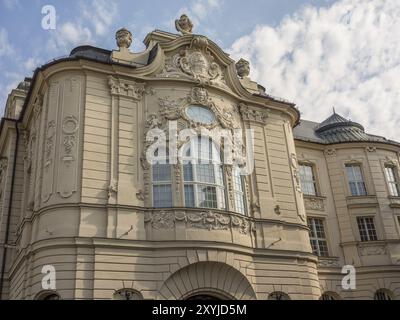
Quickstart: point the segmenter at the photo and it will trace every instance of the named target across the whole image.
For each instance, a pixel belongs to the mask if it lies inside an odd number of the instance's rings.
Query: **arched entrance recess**
[[[165,281],[160,290],[160,299],[173,300],[182,300],[186,299],[191,300],[249,300],[256,299],[256,295],[248,279],[240,272],[236,269],[224,263],[214,262],[199,262],[187,266],[175,272]]]

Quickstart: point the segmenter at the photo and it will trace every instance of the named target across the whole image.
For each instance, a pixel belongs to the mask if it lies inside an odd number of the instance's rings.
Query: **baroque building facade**
[[[400,299],[400,244],[399,143],[365,133],[362,126],[335,113],[321,124],[300,119],[300,114],[293,103],[268,95],[263,87],[249,78],[249,63],[242,59],[236,63],[210,39],[192,33],[193,25],[186,15],[175,22],[180,35],[157,30],[145,37],[146,51],[139,53],[130,52],[132,34],[124,28],[116,33],[118,49],[111,51],[89,46],[76,47],[69,56],[42,66],[10,93],[0,128],[0,287],[2,299],[192,299],[199,298],[246,299]],[[148,162],[147,154],[153,145],[150,132],[163,134],[169,146],[177,135],[176,147],[187,159],[175,162]],[[244,142],[240,152],[233,152],[233,163],[224,163],[218,138],[219,132],[230,134],[238,132]],[[343,288],[343,266],[355,267],[355,287]],[[55,288],[44,288],[42,281],[50,267],[55,273]],[[199,149],[208,162],[195,165],[190,161]],[[172,152],[160,146],[153,152],[169,159]],[[185,130],[202,135],[189,141],[184,135]],[[250,165],[251,170],[244,176],[237,172]],[[253,161],[246,160],[245,154],[253,154]],[[170,123],[174,123],[176,131],[170,131]]]

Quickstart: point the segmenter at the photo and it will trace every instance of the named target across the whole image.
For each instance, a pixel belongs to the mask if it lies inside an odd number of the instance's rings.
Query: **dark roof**
[[[111,51],[87,45],[83,46],[80,46],[73,49],[70,54],[69,57],[74,58],[86,58],[108,63],[111,61]]]
[[[373,135],[366,133],[363,126],[358,123],[346,119],[335,112],[333,114],[321,123],[304,120],[300,120],[300,124],[294,128],[294,133],[295,139],[310,142],[322,144],[332,144],[350,142],[373,142],[394,144],[400,147],[400,143],[390,140],[380,136]]]

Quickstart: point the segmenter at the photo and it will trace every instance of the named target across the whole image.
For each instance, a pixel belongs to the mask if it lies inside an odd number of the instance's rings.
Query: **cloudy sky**
[[[397,129],[400,119],[400,0],[192,0],[188,1],[170,0],[133,0],[73,0],[69,1],[53,0],[0,0],[0,107],[2,112],[8,91],[26,76],[30,76],[36,67],[54,58],[69,54],[70,50],[79,44],[90,44],[109,49],[115,48],[114,32],[124,25],[134,34],[134,51],[143,50],[142,41],[147,33],[155,29],[175,32],[173,21],[183,12],[188,13],[195,25],[195,33],[206,35],[217,43],[235,59],[243,57],[251,62],[251,77],[265,86],[270,94],[290,100],[296,103],[305,119],[320,121],[330,115],[333,107],[344,116],[365,125],[368,132],[400,141],[400,134]],[[56,30],[46,30],[42,29],[42,9],[44,5],[53,5],[56,10]]]

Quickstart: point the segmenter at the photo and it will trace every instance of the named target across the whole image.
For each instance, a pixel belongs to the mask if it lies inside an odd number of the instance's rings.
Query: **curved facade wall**
[[[390,289],[395,296],[399,295],[398,255],[399,229],[393,221],[398,213],[397,199],[386,196],[381,167],[386,160],[398,163],[397,148],[391,151],[368,144],[325,146],[295,140],[292,132],[299,116],[292,104],[247,90],[250,79],[237,76],[234,62],[213,43],[204,37],[189,35],[178,37],[155,32],[146,39],[153,56],[151,63],[138,68],[77,57],[46,66],[36,75],[24,111],[16,127],[10,123],[2,130],[0,145],[3,158],[1,236],[8,230],[10,235],[2,292],[3,299],[35,299],[42,296],[42,266],[51,265],[56,269],[56,292],[63,299],[113,299],[120,288],[130,288],[143,299],[185,299],[197,295],[209,295],[220,298],[265,299],[277,292],[283,292],[292,299],[318,299],[323,292],[331,291],[345,298],[368,298],[375,287]],[[254,151],[254,171],[243,179],[246,214],[239,214],[235,209],[234,184],[231,165],[224,166],[226,210],[185,207],[183,164],[171,166],[172,207],[154,209],[152,167],[144,157],[150,145],[146,138],[150,129],[160,129],[168,134],[169,121],[176,121],[177,131],[221,128],[230,133],[237,129],[245,136],[252,132],[255,146],[245,144],[244,149]],[[366,172],[368,196],[361,198],[348,197],[342,168],[348,161],[361,162]],[[325,218],[328,236],[329,256],[321,259],[312,253],[307,217],[315,216]],[[362,213],[376,215],[379,241],[367,245],[359,242],[354,217]],[[298,162],[315,164],[321,193],[314,197],[303,196]],[[359,289],[349,293],[340,291],[341,265],[352,264],[361,270],[358,280]],[[215,115],[212,125],[202,125],[191,120],[185,111],[189,105],[202,105]],[[15,171],[12,166],[17,132],[20,138]],[[12,207],[8,212],[12,176],[14,184]]]

